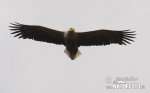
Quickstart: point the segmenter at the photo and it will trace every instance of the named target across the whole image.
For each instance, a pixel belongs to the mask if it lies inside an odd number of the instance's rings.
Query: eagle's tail
[[[68,58],[69,57],[73,60],[80,56],[81,54],[80,50],[77,50],[76,54],[72,56],[68,51],[66,48],[64,51],[64,54],[65,52],[67,56],[68,54]]]

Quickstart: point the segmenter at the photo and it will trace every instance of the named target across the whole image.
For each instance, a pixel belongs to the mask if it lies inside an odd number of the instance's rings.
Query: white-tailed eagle
[[[92,31],[84,32],[75,32],[75,30],[74,28],[70,28],[69,31],[65,32],[52,29],[41,26],[31,25],[26,25],[15,22],[16,23],[11,23],[11,26],[9,26],[13,32],[10,34],[15,34],[14,38],[15,37],[17,37],[25,39],[32,39],[37,41],[41,41],[49,43],[60,44],[58,45],[63,45],[66,47],[65,52],[69,57],[73,60],[78,56],[80,55],[80,51],[77,49],[81,46],[91,46],[106,45],[115,44],[124,45],[129,44],[131,43],[129,42],[134,40],[131,38],[135,38],[134,35],[135,35],[134,32],[136,31],[124,30],[120,31],[112,30],[108,30],[104,29]]]

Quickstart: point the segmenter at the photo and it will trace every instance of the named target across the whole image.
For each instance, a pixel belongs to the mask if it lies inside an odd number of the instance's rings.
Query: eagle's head
[[[69,32],[75,32],[75,29],[73,28],[69,28]]]

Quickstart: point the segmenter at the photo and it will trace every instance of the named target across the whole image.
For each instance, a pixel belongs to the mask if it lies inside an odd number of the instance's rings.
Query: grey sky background
[[[0,3],[0,43],[1,41],[0,50],[0,93],[113,93],[111,92],[120,93],[148,93],[150,85],[150,57],[149,59],[150,51],[150,35],[149,37],[150,31],[150,0],[1,0]],[[132,44],[127,46],[113,45],[108,46],[86,47],[81,47],[79,48],[82,54],[82,55],[75,60],[71,61],[64,52],[64,46],[59,46],[42,42],[38,42],[31,40],[26,39],[26,40],[14,38],[10,33],[8,26],[10,25],[9,22],[14,22],[14,21],[25,24],[32,25],[40,25],[59,30],[66,31],[71,27],[75,28],[77,32],[85,31],[89,31],[99,29],[111,29],[118,30],[131,29],[136,32],[137,35],[135,40]],[[145,85],[147,87],[144,89],[105,89],[106,84],[105,80],[109,75],[113,80],[117,77],[138,77],[138,82]]]

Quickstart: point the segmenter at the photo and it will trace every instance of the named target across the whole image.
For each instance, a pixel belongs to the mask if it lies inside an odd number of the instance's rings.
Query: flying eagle
[[[80,52],[78,48],[81,46],[92,46],[105,45],[116,44],[123,45],[130,44],[130,41],[134,41],[133,40],[135,34],[133,33],[136,31],[124,30],[119,31],[113,30],[108,30],[104,29],[92,31],[86,32],[75,32],[75,30],[74,28],[70,28],[67,32],[60,31],[49,28],[44,27],[42,26],[30,25],[26,25],[15,22],[16,23],[10,23],[11,25],[11,29],[9,30],[14,31],[10,34],[15,34],[14,38],[15,37],[17,37],[25,39],[32,39],[37,41],[41,41],[49,43],[52,43],[60,45],[64,45],[66,48],[64,52],[73,60],[80,55]]]

